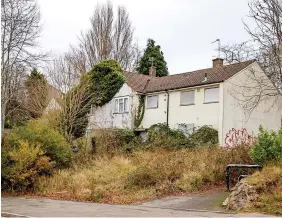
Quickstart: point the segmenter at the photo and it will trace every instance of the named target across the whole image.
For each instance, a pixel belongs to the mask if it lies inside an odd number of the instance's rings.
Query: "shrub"
[[[147,147],[189,147],[190,145],[188,138],[180,131],[171,129],[170,127],[165,124],[156,124],[151,126],[148,131],[148,140],[146,148]]]
[[[144,188],[157,185],[158,180],[157,176],[158,174],[152,168],[144,166],[141,166],[134,171],[128,174],[128,185],[131,186],[137,186],[141,188]]]
[[[2,189],[10,189],[19,191],[23,191],[32,189],[36,179],[40,175],[45,175],[51,173],[55,162],[51,162],[49,157],[46,156],[40,145],[32,144],[22,141],[18,141],[19,145],[16,147],[12,147],[2,146],[2,172],[1,176],[2,180]]]
[[[107,129],[100,129],[94,130],[93,137],[95,141],[95,149],[98,154],[108,154],[112,155],[118,153],[122,151],[134,140],[136,140],[136,137],[133,131],[128,129],[109,128]]]
[[[189,148],[198,146],[209,145],[214,145],[218,143],[218,131],[211,127],[207,126],[203,126],[196,130],[194,133],[187,137],[182,131],[178,130],[171,129],[170,127],[165,124],[155,124],[150,127],[148,131],[148,139],[149,147],[164,147],[185,148]]]
[[[56,165],[55,166],[60,168],[68,166],[71,162],[72,154],[71,147],[66,141],[64,137],[58,131],[51,128],[43,120],[39,119],[37,120],[30,121],[24,126],[19,127],[12,129],[10,133],[5,137],[4,142],[5,146],[9,146],[16,149],[20,145],[20,141],[25,141],[30,144],[36,144],[40,145],[42,150],[44,151],[46,156],[50,157],[51,161],[55,161]]]
[[[256,142],[251,150],[250,155],[254,162],[260,164],[264,164],[270,161],[273,161],[278,160],[282,158],[282,126],[278,132],[265,130],[262,126],[260,126],[259,131],[258,137]]]
[[[191,134],[189,138],[190,138],[191,142],[192,143],[196,146],[202,146],[200,145],[210,144],[215,145],[213,144],[218,144],[218,131],[210,126],[205,125],[203,126],[202,126],[193,133]]]

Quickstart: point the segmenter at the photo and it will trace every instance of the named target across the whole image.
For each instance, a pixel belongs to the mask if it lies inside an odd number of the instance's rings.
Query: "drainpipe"
[[[167,126],[169,126],[169,122],[168,124],[169,118],[169,94],[168,90],[165,90],[167,94],[167,113],[166,122]]]

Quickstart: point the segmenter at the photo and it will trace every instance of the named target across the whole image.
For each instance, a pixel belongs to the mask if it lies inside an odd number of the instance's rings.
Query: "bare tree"
[[[41,30],[40,21],[40,12],[36,0],[1,0],[1,103],[2,109],[1,113],[2,129],[3,130],[5,119],[7,105],[11,99],[16,99],[17,95],[25,77],[25,73],[28,67],[32,66],[39,61],[43,59],[45,55],[41,53],[35,52],[35,50],[38,46],[37,41],[40,35]]]
[[[59,103],[61,107],[60,112],[59,128],[68,140],[71,141],[74,132],[78,130],[84,131],[82,127],[86,122],[88,118],[87,114],[91,105],[89,100],[92,98],[92,94],[88,91],[90,84],[87,74],[84,74],[84,69],[79,67],[83,66],[83,60],[79,59],[75,59],[75,56],[70,57],[69,52],[67,54],[57,57],[54,61],[50,62],[46,68],[48,75],[48,79],[51,84],[60,90],[64,93]]]
[[[222,52],[224,56],[224,59],[227,63],[232,64],[230,63],[240,62],[248,60],[257,59],[259,55],[258,53],[258,49],[256,48],[255,47],[255,43],[254,45],[253,40],[245,42],[238,44],[225,45],[221,47],[221,52]]]
[[[273,81],[276,84],[280,87],[282,83],[282,14],[282,0],[252,0],[248,3],[250,12],[249,18],[254,22],[255,26],[248,25],[245,21],[244,23],[245,29],[252,39],[239,44],[223,46],[221,50],[223,52],[225,60],[230,63],[233,62],[239,62],[251,59],[257,59],[268,75]]]
[[[238,99],[249,114],[265,99],[274,99],[273,104],[268,105],[271,107],[278,99],[282,97],[282,0],[250,0],[249,4],[249,11],[250,9],[249,18],[253,21],[254,26],[247,24],[249,23],[244,22],[245,29],[249,35],[251,39],[245,42],[239,44],[223,46],[221,50],[224,55],[224,59],[229,63],[238,62],[254,59],[258,61],[272,83],[272,85],[267,78],[260,77],[253,69],[248,73],[247,77],[250,82],[248,87],[246,84],[241,87],[241,93],[236,93],[237,96],[242,96]]]
[[[91,23],[91,27],[86,33],[82,33],[80,39],[80,44],[75,53],[77,54],[84,55],[86,62],[88,71],[95,63],[104,60],[111,59],[115,60],[120,64],[123,69],[128,70],[132,70],[135,66],[136,51],[136,47],[133,43],[133,33],[134,31],[128,13],[124,7],[118,5],[116,17],[114,14],[113,5],[109,2],[103,5],[97,5],[93,15],[90,21]]]

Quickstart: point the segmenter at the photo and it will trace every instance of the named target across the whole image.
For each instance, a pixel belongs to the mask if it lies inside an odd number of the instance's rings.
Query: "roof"
[[[146,75],[136,73],[126,72],[123,73],[125,77],[127,83],[134,91],[144,93],[148,93],[160,91],[170,90],[190,87],[202,85],[222,82],[228,79],[245,68],[256,61],[254,60],[247,61],[233,64],[225,65],[218,67],[210,68],[189,72],[178,74],[161,77],[154,77]],[[206,74],[208,79],[204,82],[203,81]]]

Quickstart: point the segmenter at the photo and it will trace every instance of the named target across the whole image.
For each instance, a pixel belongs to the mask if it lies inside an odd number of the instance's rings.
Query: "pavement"
[[[215,191],[217,192],[212,192],[200,194],[191,194],[188,196],[170,196],[159,199],[149,201],[141,203],[136,205],[141,206],[151,207],[166,208],[175,209],[186,210],[186,209],[193,210],[204,210],[220,212],[226,212],[226,210],[221,206],[223,201],[226,199],[229,193],[228,192],[220,191],[221,192]]]
[[[177,197],[170,197],[135,205],[116,205],[92,203],[78,202],[72,201],[54,200],[42,198],[16,197],[2,197],[1,202],[2,209],[1,212],[2,217],[96,217],[100,216],[107,217],[166,217],[170,216],[175,217],[265,217],[265,215],[259,214],[240,214],[228,213],[225,211],[216,211],[193,209],[194,206],[188,201],[192,201],[196,202],[195,197],[179,196]]]

